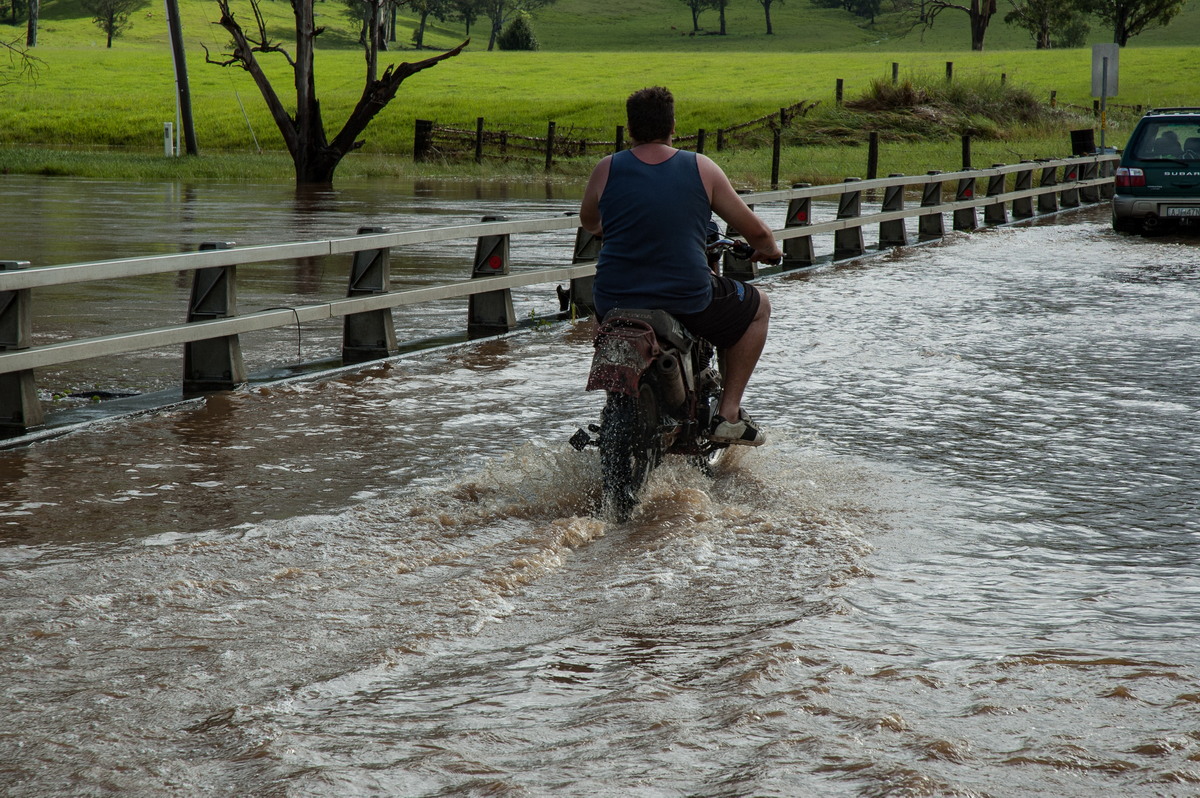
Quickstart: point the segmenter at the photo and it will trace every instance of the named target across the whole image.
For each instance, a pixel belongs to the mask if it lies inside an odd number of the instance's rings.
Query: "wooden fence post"
[[[812,237],[807,235],[783,240],[783,255],[782,268],[786,270],[811,266],[815,259]],[[790,200],[784,228],[811,226],[811,197],[800,197]],[[810,183],[793,184],[792,188],[808,188]]]
[[[624,149],[624,125],[617,125],[616,130],[614,144],[614,154]]]
[[[879,248],[904,246],[909,243],[908,234],[904,218],[881,222],[879,226]],[[882,212],[902,211],[904,207],[904,201],[905,185],[893,185],[885,188],[883,202],[881,208]],[[889,177],[899,177],[904,176],[895,172]]]
[[[22,434],[31,428],[41,426],[44,422],[44,415],[37,393],[33,369],[0,375],[0,435],[11,436]],[[32,309],[30,288],[0,292],[0,351],[27,349],[32,345]],[[29,268],[29,261],[0,261],[0,272]]]
[[[835,95],[835,104],[840,107],[843,103],[844,89],[844,79],[838,78],[836,80]]]
[[[773,190],[778,188],[781,156],[781,130],[775,129],[773,133],[772,165],[771,172],[771,186]]]
[[[900,66],[898,62],[892,62],[891,68],[892,80],[892,85],[898,85],[899,70],[899,66]]]
[[[389,308],[346,315],[343,320],[343,336],[342,357],[344,364],[357,363],[387,357],[398,350],[393,318]],[[390,267],[389,248],[355,252],[351,264],[347,297],[374,295],[390,292]],[[360,227],[356,233],[360,235],[388,233],[389,229],[382,227]]]
[[[699,154],[703,154],[705,149],[706,139],[706,131],[703,127],[698,129],[697,137],[696,152]]]
[[[415,122],[413,156],[414,163],[427,160],[431,155],[433,143],[433,127],[434,123],[430,120],[417,119]]]
[[[475,338],[505,332],[516,326],[516,319],[510,289],[500,289],[470,296],[468,311],[468,337]],[[510,250],[508,234],[480,236],[477,240],[472,279],[506,275],[510,273]],[[508,221],[506,216],[483,216],[482,222]]]
[[[834,231],[834,251],[833,256],[835,260],[859,256],[865,253],[864,239],[861,225],[848,227]],[[837,219],[854,219],[861,216],[861,189],[853,189],[849,188],[840,195]],[[844,183],[851,184],[861,181],[860,177],[845,178]]]
[[[879,148],[879,136],[877,131],[871,131],[869,134],[868,147],[867,170],[866,176],[869,181],[877,177]]]
[[[961,138],[961,153],[962,167],[963,171],[972,169],[972,138],[970,134],[964,134]]]
[[[476,163],[482,163],[484,146],[484,117],[478,117],[476,123],[475,158]]]
[[[548,172],[552,170],[556,123],[553,121],[549,121],[547,130],[545,154],[545,170]]]
[[[920,215],[918,221],[918,236],[920,241],[925,241],[938,239],[944,237],[944,223],[941,211]],[[942,201],[942,181],[932,180],[923,185],[921,207],[934,207],[940,205]],[[926,173],[931,176],[942,174],[940,170],[933,170]]]
[[[247,381],[239,338],[237,334],[186,343],[184,351],[184,370],[182,387],[185,395],[222,390],[230,390]],[[229,266],[197,269],[193,272],[193,280],[187,315],[187,323],[237,316],[236,265]],[[232,242],[205,242],[198,247],[202,251],[231,249]]]
[[[952,82],[953,78],[953,61],[946,61],[946,82]]]

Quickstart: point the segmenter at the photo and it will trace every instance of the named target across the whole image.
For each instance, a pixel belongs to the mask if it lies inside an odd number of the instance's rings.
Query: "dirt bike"
[[[721,395],[721,377],[715,366],[715,348],[707,341],[693,335],[666,310],[612,309],[600,322],[594,341],[595,350],[586,389],[607,391],[607,399],[599,423],[577,431],[569,441],[579,452],[592,445],[600,449],[603,510],[626,521],[638,503],[641,489],[665,455],[682,455],[704,471],[711,471],[727,451],[728,444],[708,440]],[[726,251],[743,260],[751,257],[754,248],[743,242],[721,237],[705,245],[710,265],[714,265]]]

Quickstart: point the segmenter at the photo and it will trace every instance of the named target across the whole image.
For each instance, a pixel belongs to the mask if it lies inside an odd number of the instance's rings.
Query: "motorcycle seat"
[[[684,353],[689,352],[695,338],[683,325],[680,321],[668,312],[663,310],[614,308],[606,314],[603,323],[615,323],[622,319],[629,319],[644,322],[650,326],[659,340],[672,346]]]

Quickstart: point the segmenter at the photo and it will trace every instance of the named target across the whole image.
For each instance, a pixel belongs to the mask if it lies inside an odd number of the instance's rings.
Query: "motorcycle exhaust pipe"
[[[663,399],[667,406],[674,409],[683,405],[687,397],[686,388],[679,360],[671,354],[663,354],[655,362],[654,366],[658,384],[661,390]]]

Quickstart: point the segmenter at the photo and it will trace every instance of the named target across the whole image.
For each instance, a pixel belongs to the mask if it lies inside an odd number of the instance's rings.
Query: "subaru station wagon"
[[[1139,120],[1122,155],[1116,174],[1112,211],[1113,229],[1123,232],[1150,232],[1182,225],[1200,227],[1200,107],[1151,109]]]

